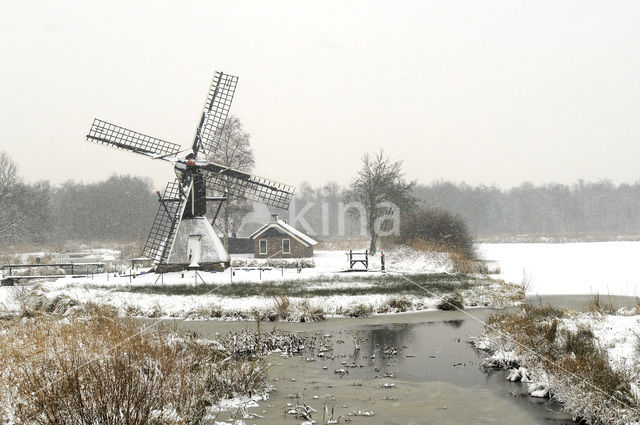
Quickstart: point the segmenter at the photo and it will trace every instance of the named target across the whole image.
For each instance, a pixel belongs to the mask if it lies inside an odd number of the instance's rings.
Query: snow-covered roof
[[[318,242],[302,232],[296,229],[279,218],[277,221],[273,221],[266,224],[250,235],[249,238],[254,239],[262,234],[271,228],[276,227],[282,230],[297,240],[304,245],[308,246],[312,246],[317,244]]]

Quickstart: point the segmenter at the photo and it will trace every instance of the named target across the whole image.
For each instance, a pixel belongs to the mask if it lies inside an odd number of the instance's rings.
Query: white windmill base
[[[230,257],[209,221],[204,217],[194,217],[192,218],[183,218],[178,228],[172,251],[166,264],[159,264],[156,268],[156,272],[159,273],[189,269],[224,271],[230,264]]]

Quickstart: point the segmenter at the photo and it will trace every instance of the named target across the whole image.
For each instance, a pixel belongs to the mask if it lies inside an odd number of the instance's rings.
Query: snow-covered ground
[[[369,257],[369,271],[343,273],[348,267],[348,257],[344,251],[317,251],[312,259],[316,267],[303,269],[299,272],[294,268],[268,268],[261,270],[255,267],[237,267],[220,272],[199,272],[197,277],[192,270],[181,273],[166,273],[160,280],[156,274],[138,270],[135,278],[129,277],[130,269],[121,275],[103,273],[84,278],[42,279],[34,282],[49,299],[64,295],[83,303],[90,302],[113,305],[123,309],[134,309],[145,315],[153,315],[185,317],[198,317],[198,312],[219,309],[226,311],[245,312],[270,307],[275,303],[272,298],[259,296],[237,297],[220,296],[216,294],[216,287],[234,283],[258,283],[309,280],[308,287],[329,286],[336,288],[347,285],[351,288],[371,285],[365,281],[359,282],[358,278],[380,275],[380,255]],[[453,264],[448,254],[417,251],[410,248],[398,247],[386,253],[386,270],[407,273],[447,273],[452,271]],[[320,307],[329,314],[344,310],[356,304],[366,304],[375,308],[384,304],[389,296],[380,294],[299,298],[292,297],[291,301],[295,303],[306,301],[313,307]],[[210,293],[195,295],[172,295],[131,293],[124,288],[131,286],[166,285],[194,285],[203,283],[212,285]],[[16,310],[20,307],[10,287],[0,287],[0,309]],[[417,301],[433,308],[439,299],[426,292],[424,297]],[[244,256],[231,256],[241,260]]]
[[[556,244],[538,243],[517,243],[479,244],[480,252],[484,259],[493,261],[502,271],[497,277],[513,283],[521,283],[525,275],[530,283],[528,293],[545,295],[558,294],[601,294],[635,296],[640,296],[640,273],[638,273],[638,265],[640,258],[640,242],[592,242],[588,243],[560,243]]]
[[[204,318],[213,311],[223,311],[225,317],[239,313],[246,318],[255,309],[262,311],[273,308],[275,302],[272,296],[248,296],[236,297],[218,294],[217,289],[231,283],[264,284],[269,282],[276,284],[289,281],[293,285],[308,281],[307,290],[369,287],[374,285],[368,278],[382,275],[379,255],[370,257],[369,271],[343,273],[348,267],[348,257],[344,251],[317,251],[313,257],[314,267],[301,269],[299,273],[296,268],[270,268],[261,270],[255,267],[237,267],[220,272],[199,272],[197,277],[192,270],[181,273],[167,273],[160,279],[153,273],[138,274],[135,278],[130,277],[128,270],[123,276],[104,273],[89,277],[78,278],[42,279],[33,282],[47,298],[52,299],[59,295],[67,296],[82,303],[91,302],[116,306],[126,314],[167,317]],[[419,274],[450,273],[453,269],[453,263],[447,253],[417,251],[403,246],[386,251],[386,270],[391,273]],[[312,308],[320,308],[327,314],[344,314],[356,305],[362,304],[370,307],[375,311],[385,311],[388,300],[404,295],[373,291],[366,295],[342,294],[325,296],[289,297],[295,309],[306,302]],[[518,289],[484,279],[482,284],[462,292],[468,305],[478,306],[482,305],[501,306],[504,302],[496,298],[495,293],[515,294]],[[150,286],[199,285],[203,283],[211,285],[207,293],[194,295],[131,292],[127,287],[134,286]],[[409,309],[434,309],[441,298],[437,293],[426,291],[423,296],[410,296],[412,305]],[[0,287],[0,309],[18,310],[19,304],[10,287]]]

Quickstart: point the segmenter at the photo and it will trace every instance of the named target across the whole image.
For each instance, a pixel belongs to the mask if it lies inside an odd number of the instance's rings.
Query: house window
[[[268,254],[267,253],[267,241],[266,239],[263,239],[259,240],[259,254],[264,255]]]
[[[285,254],[290,254],[290,240],[288,239],[282,239],[282,253]]]

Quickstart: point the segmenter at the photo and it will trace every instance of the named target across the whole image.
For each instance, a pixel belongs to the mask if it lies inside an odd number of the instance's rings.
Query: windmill
[[[230,258],[206,216],[207,202],[223,202],[228,195],[242,197],[248,200],[262,202],[271,207],[287,210],[295,189],[291,186],[256,176],[209,161],[206,157],[215,158],[224,144],[222,132],[239,78],[216,71],[209,90],[190,152],[184,158],[178,155],[184,152],[180,145],[130,130],[95,118],[87,137],[87,141],[103,144],[172,163],[176,174],[176,179],[168,183],[162,195],[158,192],[159,206],[142,254],[153,260],[157,272],[180,270],[187,268],[197,268],[205,270],[222,270],[229,266]],[[225,196],[207,197],[208,193],[219,193]]]

